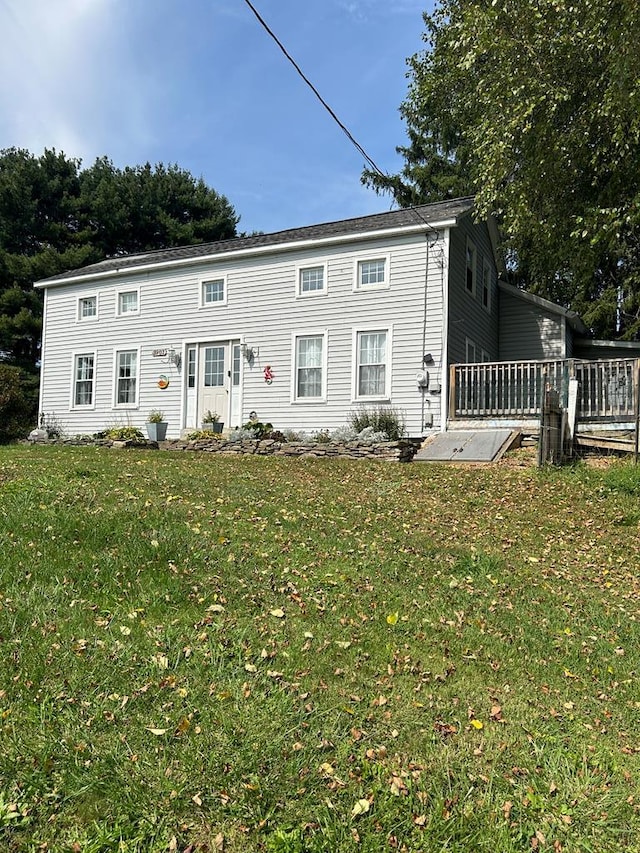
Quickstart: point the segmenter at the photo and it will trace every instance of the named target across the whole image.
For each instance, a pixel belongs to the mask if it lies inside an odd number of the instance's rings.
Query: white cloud
[[[113,108],[114,96],[120,99],[125,122],[129,124],[127,105],[136,86],[113,86],[114,79],[126,74],[131,65],[123,51],[121,35],[126,13],[126,3],[105,0],[0,0],[0,29],[3,34],[3,49],[0,55],[0,137],[3,147],[17,146],[39,154],[46,147],[63,151],[68,155],[90,160],[104,152],[101,143],[106,113]],[[139,111],[130,109],[131,123],[139,123]]]

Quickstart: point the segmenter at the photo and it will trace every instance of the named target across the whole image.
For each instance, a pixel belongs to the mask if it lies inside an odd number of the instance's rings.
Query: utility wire
[[[322,105],[375,172],[383,179],[389,180],[390,176],[381,169],[356,139],[322,96],[318,90],[308,78],[277,36],[260,14],[250,0],[244,0],[245,4],[250,8],[260,24],[277,45],[287,59],[293,66],[297,73],[311,90]],[[429,230],[439,236],[439,232],[426,220],[415,206],[408,208],[426,225]]]
[[[325,100],[317,89],[304,73],[300,67],[287,50],[277,36],[265,21],[250,0],[243,0],[251,10],[261,25],[274,41],[302,79],[313,92],[316,97],[364,158],[374,171],[382,178],[388,179],[390,176],[383,172],[356,139]]]

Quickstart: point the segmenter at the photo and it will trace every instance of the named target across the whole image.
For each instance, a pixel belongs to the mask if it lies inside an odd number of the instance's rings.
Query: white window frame
[[[319,296],[326,295],[328,290],[327,273],[327,261],[322,262],[301,264],[296,266],[296,298],[313,298]],[[323,279],[323,288],[307,291],[302,291],[302,277],[304,272],[317,269],[322,269]]]
[[[369,255],[354,259],[354,280],[353,291],[365,291],[389,289],[390,285],[390,255],[382,253],[381,254]],[[380,282],[362,284],[362,268],[364,264],[379,262],[384,262],[384,279]]]
[[[124,409],[138,409],[140,396],[140,348],[132,347],[123,347],[114,350],[113,369],[113,408],[121,410]],[[136,353],[135,398],[133,402],[122,403],[118,402],[119,390],[119,356],[125,353]]]
[[[468,237],[466,238],[465,256],[464,288],[466,293],[467,293],[473,297],[475,297],[477,290],[477,250],[474,242]],[[472,285],[470,289],[468,285],[468,275],[469,269],[468,256],[470,252],[472,256]]]
[[[77,300],[76,321],[79,323],[87,323],[96,322],[98,319],[98,293],[89,293],[78,296]],[[93,315],[83,316],[82,307],[83,302],[87,301],[93,299],[95,304],[95,312]]]
[[[199,284],[199,307],[206,309],[214,308],[218,306],[227,304],[227,274],[221,274],[200,279]],[[222,282],[223,294],[223,298],[218,300],[208,301],[205,300],[205,288],[207,284],[217,283],[218,282]]]
[[[391,398],[392,348],[393,340],[393,328],[389,325],[380,324],[354,328],[352,334],[352,402],[389,402]],[[384,393],[379,395],[360,395],[359,390],[359,383],[360,365],[359,361],[360,351],[359,341],[362,334],[373,334],[376,333],[386,333],[385,356],[385,386]]]
[[[97,351],[95,350],[80,350],[72,352],[72,367],[70,397],[70,408],[74,410],[95,410],[96,385]],[[77,380],[77,358],[91,356],[93,359],[93,374],[91,380],[91,403],[84,404],[76,402],[76,385],[77,381],[90,381],[88,380]]]
[[[124,287],[116,290],[116,303],[115,308],[117,317],[130,317],[139,316],[140,312],[140,287]],[[136,311],[121,311],[121,296],[130,293],[136,293]]]
[[[291,402],[295,404],[309,405],[326,403],[327,399],[328,330],[324,329],[315,329],[293,332],[291,336],[291,351],[292,355]],[[319,397],[298,396],[298,343],[301,339],[322,338],[321,393]]]

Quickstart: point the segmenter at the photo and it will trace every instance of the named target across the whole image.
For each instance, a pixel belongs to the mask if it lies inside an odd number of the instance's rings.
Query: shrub
[[[37,390],[35,390],[35,379],[16,367],[0,364],[0,443],[6,443],[13,440],[26,437],[36,423],[37,400]]]
[[[147,423],[164,423],[164,412],[160,410],[154,409],[149,412],[147,419]]]
[[[222,433],[215,433],[207,429],[203,430],[195,430],[187,434],[188,441],[207,440],[212,441],[210,440],[221,441],[225,439]]]
[[[377,407],[362,407],[352,411],[350,415],[350,423],[354,430],[359,433],[368,428],[372,428],[374,433],[383,433],[387,440],[396,441],[405,434],[405,419],[403,414],[395,408],[387,406],[379,406]]]
[[[108,429],[105,434],[107,438],[117,441],[124,441],[133,440],[131,441],[146,440],[143,434],[138,428],[131,426],[119,426]]]

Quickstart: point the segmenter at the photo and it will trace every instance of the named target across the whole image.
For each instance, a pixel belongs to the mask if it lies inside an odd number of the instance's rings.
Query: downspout
[[[39,390],[38,410],[36,427],[40,427],[40,420],[44,410],[43,405],[44,375],[45,371],[44,367],[46,346],[46,332],[48,312],[47,310],[48,298],[48,288],[44,288],[43,313],[43,317],[41,343],[40,356],[40,367]]]
[[[449,293],[448,266],[450,243],[450,231],[448,227],[444,233],[441,272],[442,318],[441,369],[441,395],[440,432],[446,432],[447,428],[449,388],[448,343],[449,319]],[[445,266],[447,271],[445,276]]]

